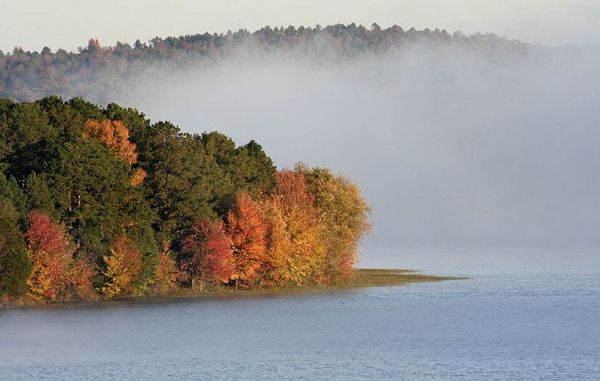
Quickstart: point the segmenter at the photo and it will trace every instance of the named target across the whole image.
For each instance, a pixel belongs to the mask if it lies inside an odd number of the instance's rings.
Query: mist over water
[[[149,68],[126,82],[110,99],[143,110],[153,120],[171,120],[187,132],[219,130],[233,137],[239,145],[253,138],[261,144],[281,169],[301,160],[315,166],[326,166],[357,181],[374,208],[374,233],[364,244],[362,264],[370,266],[411,264],[426,266],[444,257],[438,254],[445,251],[448,258],[464,258],[463,265],[478,260],[509,264],[519,261],[569,263],[598,264],[600,213],[600,149],[600,75],[600,53],[592,48],[546,48],[532,45],[524,52],[422,42],[409,44],[387,53],[366,53],[352,58],[297,53],[241,53],[210,63],[182,68]]]

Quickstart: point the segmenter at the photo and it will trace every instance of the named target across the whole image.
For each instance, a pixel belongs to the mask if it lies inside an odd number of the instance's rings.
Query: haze
[[[288,167],[301,160],[313,165],[327,166],[356,180],[374,207],[375,234],[365,244],[366,261],[375,258],[402,257],[401,252],[417,248],[435,251],[441,248],[457,250],[501,248],[537,250],[585,250],[600,244],[597,228],[600,224],[600,175],[597,169],[598,162],[600,79],[595,74],[600,63],[598,52],[591,49],[559,49],[533,48],[525,55],[499,51],[486,55],[474,48],[417,43],[387,54],[348,59],[245,52],[210,65],[183,70],[152,69],[125,83],[122,91],[111,95],[115,101],[145,110],[153,120],[172,120],[190,133],[217,129],[233,137],[240,144],[254,139],[261,143],[279,167]]]

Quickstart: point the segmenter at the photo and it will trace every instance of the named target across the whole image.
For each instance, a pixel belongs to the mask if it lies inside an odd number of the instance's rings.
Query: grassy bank
[[[107,303],[138,301],[164,301],[188,298],[233,297],[244,297],[251,296],[296,294],[294,295],[323,293],[372,287],[384,287],[401,286],[413,283],[434,282],[465,279],[454,277],[426,275],[414,270],[398,269],[357,269],[352,277],[336,284],[328,285],[310,286],[268,289],[264,288],[242,289],[235,290],[229,287],[212,287],[201,290],[182,289],[168,295],[160,296],[155,295],[134,297],[123,297],[107,301],[103,300],[96,302],[83,302],[73,301],[58,303],[48,303],[35,301],[25,298],[2,305],[0,307],[13,307],[28,306],[32,307],[43,306],[56,306],[61,305]]]
[[[208,288],[202,291],[187,289],[182,289],[173,294],[166,296],[156,296],[120,299],[120,300],[151,299],[188,298],[254,296],[268,295],[305,294],[325,293],[330,292],[372,287],[382,287],[403,286],[411,283],[434,282],[465,279],[464,278],[430,275],[426,275],[414,270],[398,269],[356,269],[353,277],[339,283],[328,285],[294,287],[280,288],[261,288],[245,289],[241,288],[237,290],[229,287],[214,287]]]
[[[340,285],[341,287],[348,288],[373,287],[384,287],[404,285],[409,283],[430,282],[435,282],[440,281],[465,279],[463,278],[442,276],[426,275],[414,270],[396,269],[357,269],[354,277],[349,279]]]

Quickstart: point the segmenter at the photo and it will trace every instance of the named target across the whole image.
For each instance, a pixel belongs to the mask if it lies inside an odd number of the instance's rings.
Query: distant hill
[[[64,97],[85,96],[90,94],[90,89],[99,89],[98,94],[110,93],[111,86],[117,85],[119,81],[151,65],[163,65],[180,67],[223,58],[241,50],[251,54],[256,52],[273,51],[320,57],[351,57],[367,52],[380,53],[418,43],[427,43],[477,47],[487,53],[498,51],[523,51],[528,46],[524,43],[490,34],[478,34],[466,36],[459,31],[451,34],[444,30],[417,30],[413,28],[406,30],[398,26],[382,29],[374,23],[370,28],[354,24],[345,25],[337,24],[324,27],[265,27],[254,32],[243,30],[221,34],[201,34],[162,38],[157,37],[146,43],[136,41],[133,45],[117,42],[116,46],[102,47],[97,39],[91,39],[87,45],[76,52],[68,52],[62,49],[53,52],[48,48],[32,52],[17,47],[10,53],[0,52],[0,96],[18,101],[31,101],[50,95],[59,95]],[[102,95],[95,100],[102,102]]]

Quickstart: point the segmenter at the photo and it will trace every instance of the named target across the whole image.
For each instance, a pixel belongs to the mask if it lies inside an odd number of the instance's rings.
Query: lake
[[[113,303],[0,311],[0,380],[48,379],[221,379],[264,379],[451,380],[455,379],[498,380],[600,380],[600,273],[597,268],[583,267],[571,272],[546,270],[530,275],[522,272],[482,271],[471,279],[385,288],[372,288],[323,294],[184,300],[159,302]]]

